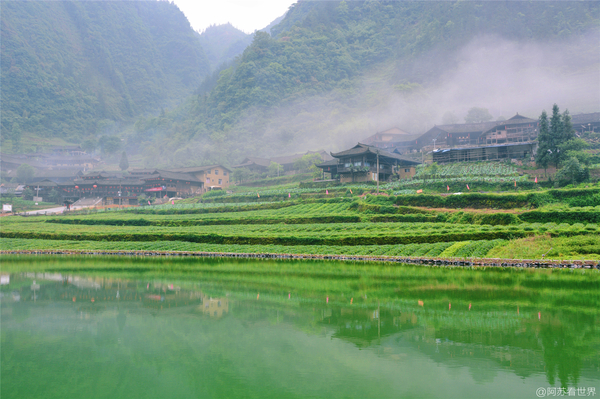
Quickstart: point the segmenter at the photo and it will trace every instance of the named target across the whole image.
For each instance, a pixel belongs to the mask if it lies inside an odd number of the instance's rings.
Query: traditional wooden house
[[[319,151],[309,151],[305,153],[300,153],[291,155],[272,157],[270,161],[282,165],[283,169],[283,174],[293,174],[298,172],[298,171],[295,165],[297,161],[307,155],[316,154],[320,156],[323,161],[328,161],[333,158],[323,150]]]
[[[109,205],[116,204],[120,205],[129,204],[137,204],[137,197],[145,192],[146,182],[136,178],[126,178],[111,176],[104,172],[98,173],[94,176],[89,175],[69,182],[59,183],[58,185],[63,198],[67,200],[75,201],[81,198],[102,198],[102,205]]]
[[[215,189],[225,189],[229,187],[232,170],[221,165],[216,164],[205,166],[170,169],[171,172],[184,173],[191,175],[203,183],[203,191]]]
[[[485,122],[481,123],[460,124],[444,125],[439,125],[435,126],[419,137],[416,141],[416,148],[429,150],[439,148],[446,148],[458,146],[475,145],[480,145],[479,138],[484,132],[495,127],[498,122]]]
[[[48,156],[43,158],[43,162],[47,167],[52,169],[69,168],[73,168],[77,167],[86,170],[91,169],[95,167],[101,163],[100,159],[96,158],[86,155],[81,155],[77,156]]]
[[[314,165],[318,168],[322,170],[322,179],[325,181],[326,177],[330,179],[335,179],[338,174],[338,164],[339,160],[336,158],[332,158],[334,159],[318,164]]]
[[[437,149],[432,152],[433,158],[433,162],[442,163],[484,161],[510,159],[517,159],[530,161],[532,156],[534,156],[537,144],[534,142],[526,142],[524,143],[510,143],[493,145],[466,147]]]
[[[361,141],[362,143],[380,148],[391,150],[396,149],[401,152],[404,153],[410,152],[416,148],[417,144],[417,139],[422,135],[409,133],[398,128],[395,127],[390,129],[377,133]]]
[[[480,145],[485,145],[511,143],[518,143],[531,142],[537,138],[537,133],[538,121],[518,114],[505,121],[497,122],[496,125],[481,134],[478,141]]]
[[[256,157],[246,157],[240,164],[232,166],[234,169],[243,168],[247,169],[254,173],[266,173],[271,162],[269,159]]]
[[[31,189],[35,193],[35,197],[41,197],[43,201],[47,202],[51,202],[49,198],[52,190],[56,190],[60,192],[58,183],[47,179],[42,179],[44,180],[39,181],[26,185],[26,187]]]
[[[393,174],[403,171],[403,176],[408,177],[412,177],[415,172],[415,168],[420,162],[387,151],[376,147],[360,143],[348,150],[336,153],[331,153],[331,156],[338,159],[337,171],[341,182],[382,181],[386,181],[390,180]]]
[[[332,159],[330,155],[324,150],[320,150],[318,151],[311,151],[289,155],[272,157],[268,159],[264,158],[248,157],[240,164],[234,166],[234,168],[246,168],[255,173],[266,173],[271,163],[274,162],[282,166],[280,173],[282,174],[293,174],[297,173],[296,162],[306,155],[314,154],[318,154],[324,162]]]
[[[596,113],[591,113],[572,115],[572,124],[575,131],[579,134],[586,132],[600,132],[600,112],[594,112]]]
[[[184,173],[162,170],[157,170],[155,174],[143,176],[139,179],[145,182],[145,187],[144,192],[148,195],[154,195],[157,197],[171,197],[186,196],[203,193],[204,183],[195,177],[188,173]]]
[[[47,179],[56,183],[66,182],[78,178],[83,175],[83,171],[77,167],[73,169],[57,169],[51,170],[43,169],[39,169],[35,171],[33,178],[25,183],[31,183]],[[12,178],[17,176],[16,170],[13,170],[6,174],[8,178]]]

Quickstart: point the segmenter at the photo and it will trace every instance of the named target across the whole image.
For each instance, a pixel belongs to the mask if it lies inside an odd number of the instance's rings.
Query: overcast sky
[[[174,0],[175,3],[186,16],[194,29],[201,32],[211,25],[218,25],[230,23],[235,27],[247,33],[251,33],[268,25],[274,20],[285,13],[291,4],[296,2],[293,0]]]

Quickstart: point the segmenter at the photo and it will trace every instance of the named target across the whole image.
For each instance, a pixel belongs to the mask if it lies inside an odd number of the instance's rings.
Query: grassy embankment
[[[284,190],[263,190],[260,196],[241,193],[204,198],[203,203],[166,205],[105,212],[79,213],[62,216],[3,219],[0,249],[142,250],[296,254],[359,255],[464,258],[474,257],[535,258],[579,260],[600,258],[600,188],[537,191],[533,192],[496,194],[471,193],[445,196],[436,195],[358,196],[356,192],[367,189],[331,188],[328,195],[321,189],[300,189],[292,195]],[[441,207],[454,212],[439,211]]]

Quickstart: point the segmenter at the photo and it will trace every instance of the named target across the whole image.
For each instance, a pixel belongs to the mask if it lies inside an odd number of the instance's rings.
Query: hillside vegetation
[[[194,90],[209,71],[209,61],[187,19],[173,3],[152,1],[112,2],[40,2],[12,1],[2,3],[1,35],[2,39],[1,89],[2,101],[2,140],[12,139],[14,151],[30,149],[36,143],[21,142],[22,133],[31,132],[43,137],[59,137],[78,142],[89,135],[121,132],[120,122],[130,123],[136,116],[159,111],[163,108],[177,103]]]
[[[15,152],[35,143],[21,143],[20,138],[28,134],[68,139],[74,143],[112,133],[124,138],[129,155],[142,152],[148,166],[183,165],[213,162],[233,164],[248,155],[263,156],[309,149],[340,149],[368,133],[391,126],[383,119],[399,122],[398,118],[383,117],[403,113],[403,127],[416,133],[435,121],[431,110],[418,101],[428,96],[445,74],[468,62],[460,51],[474,39],[484,37],[528,44],[564,40],[556,50],[576,68],[585,68],[598,57],[594,45],[571,50],[569,44],[583,37],[597,37],[600,9],[598,2],[382,2],[306,1],[295,4],[278,24],[255,33],[249,46],[239,55],[250,37],[228,25],[210,28],[198,37],[176,5],[166,2],[7,2],[2,9],[2,141],[9,139]],[[390,99],[398,97],[404,102],[394,103]],[[578,75],[569,69],[567,76]]]
[[[161,153],[151,153],[148,158],[184,163],[193,156],[208,161],[238,160],[248,154],[258,155],[276,151],[290,151],[301,146],[316,148],[330,146],[350,132],[367,132],[372,128],[357,116],[374,109],[388,109],[389,95],[420,96],[423,89],[437,84],[442,73],[451,70],[464,60],[459,58],[457,51],[474,38],[484,35],[524,42],[574,38],[598,27],[599,12],[598,3],[531,2],[299,2],[292,8],[280,24],[271,29],[272,36],[258,31],[252,43],[232,66],[222,71],[213,89],[190,99],[185,106],[165,116],[138,121],[130,142],[147,143],[148,148],[160,142]],[[431,121],[426,109],[410,109],[413,127]]]

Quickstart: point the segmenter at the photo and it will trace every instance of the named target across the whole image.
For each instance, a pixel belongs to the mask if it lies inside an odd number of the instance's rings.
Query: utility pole
[[[377,155],[377,171],[376,175],[377,183],[377,194],[379,194],[379,167],[380,169],[379,162],[379,151],[378,149],[376,153]]]

